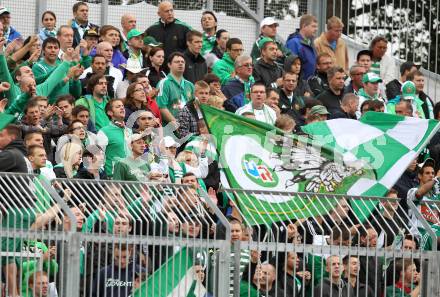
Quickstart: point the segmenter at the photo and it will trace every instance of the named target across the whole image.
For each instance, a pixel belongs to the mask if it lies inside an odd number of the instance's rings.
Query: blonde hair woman
[[[76,176],[79,167],[81,162],[82,157],[83,149],[82,145],[75,142],[70,141],[65,143],[59,152],[59,158],[61,162],[54,167],[54,171],[57,178],[72,178]]]

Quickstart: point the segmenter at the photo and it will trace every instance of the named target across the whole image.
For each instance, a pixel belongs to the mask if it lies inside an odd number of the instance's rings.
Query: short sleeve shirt
[[[187,80],[182,77],[181,81],[179,82],[169,73],[166,78],[160,81],[158,85],[159,92],[157,98],[157,103],[160,108],[167,108],[176,119],[179,113],[179,112],[187,102],[194,98],[194,84]]]

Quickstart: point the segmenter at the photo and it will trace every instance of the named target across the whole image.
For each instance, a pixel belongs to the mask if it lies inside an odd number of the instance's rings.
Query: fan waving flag
[[[187,297],[204,297],[207,293],[205,288],[196,275],[195,268],[194,257],[196,253],[185,247],[171,257],[158,269],[133,293],[133,297],[150,297],[157,296],[172,297],[176,296]]]
[[[201,106],[210,133],[214,136],[221,163],[230,188],[260,191],[289,192],[280,194],[256,193],[251,198],[237,191],[236,199],[243,214],[251,224],[261,224],[291,219],[297,219],[326,214],[335,204],[337,200],[313,198],[307,200],[294,195],[298,192],[375,196],[384,196],[410,164],[428,143],[430,139],[440,127],[437,120],[425,120],[381,113],[370,112],[364,115],[361,120],[339,119],[313,123],[303,127],[306,136],[288,135],[270,125],[207,106]],[[357,207],[352,205],[355,212]]]

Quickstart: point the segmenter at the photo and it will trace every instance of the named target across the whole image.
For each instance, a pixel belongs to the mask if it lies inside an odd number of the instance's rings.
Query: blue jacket
[[[303,74],[303,78],[306,79],[314,75],[316,64],[317,53],[312,40],[310,45],[305,42],[303,36],[299,34],[299,30],[297,32],[290,34],[286,43],[286,47],[295,55],[299,57],[302,65],[301,70]]]
[[[8,28],[10,28],[10,32],[8,37],[7,44],[8,44],[14,40],[18,38],[22,37],[22,36],[16,29],[11,26]]]
[[[227,99],[229,99],[240,93],[243,93],[244,89],[244,85],[241,81],[236,78],[231,78],[226,84],[221,87],[221,90]]]

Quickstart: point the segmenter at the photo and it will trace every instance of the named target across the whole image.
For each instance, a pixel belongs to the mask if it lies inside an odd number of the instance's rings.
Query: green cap
[[[406,81],[406,82],[402,84],[401,90],[402,94],[402,98],[406,100],[413,100],[417,97],[416,92],[416,88],[414,83],[410,81]]]
[[[363,83],[377,83],[382,82],[382,79],[375,73],[369,72],[365,74],[364,73],[362,80]]]
[[[143,35],[143,33],[136,29],[133,29],[129,31],[127,35],[127,40],[130,40],[131,38]]]
[[[272,38],[266,37],[261,38],[258,42],[257,42],[259,50],[260,49],[262,49],[266,43],[271,42],[275,43],[275,42]]]
[[[156,41],[154,37],[149,36],[145,36],[143,40],[145,45],[154,46],[152,47],[157,47],[162,45],[161,43]]]
[[[310,113],[311,115],[315,114],[322,115],[328,115],[329,113],[326,107],[322,105],[316,105],[311,108]]]

